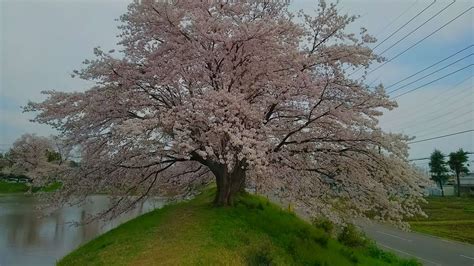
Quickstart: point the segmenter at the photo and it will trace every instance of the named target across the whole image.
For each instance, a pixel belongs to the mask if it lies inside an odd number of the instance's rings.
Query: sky
[[[381,83],[387,87],[465,48],[465,50],[433,67],[391,87],[387,91],[399,89],[389,95],[393,97],[414,89],[414,91],[396,98],[399,105],[397,109],[385,113],[380,122],[383,129],[392,132],[399,132],[417,137],[414,141],[474,129],[474,90],[473,86],[474,62],[474,33],[474,13],[472,1],[437,1],[429,6],[434,1],[412,0],[341,0],[337,6],[341,12],[361,17],[349,27],[350,31],[358,32],[363,26],[380,41],[371,47],[381,44],[374,50],[389,60],[406,50],[404,53],[377,69],[378,65],[372,66],[366,80],[374,85]],[[90,87],[91,83],[70,76],[74,69],[80,69],[84,60],[93,58],[93,48],[99,46],[105,50],[116,49],[118,26],[117,18],[127,10],[128,0],[0,0],[0,152],[7,150],[16,138],[27,132],[45,135],[55,133],[49,127],[29,122],[34,114],[22,112],[21,107],[29,101],[39,101],[43,99],[41,90],[82,91]],[[474,131],[454,136],[410,144],[410,159],[428,157],[435,148],[448,153],[460,148],[474,152]],[[314,12],[317,0],[292,0],[290,8],[294,10],[303,10],[308,13]],[[360,70],[351,76],[358,79],[365,70]],[[416,161],[422,167],[427,167],[427,161]],[[440,69],[442,69],[424,78],[422,77]],[[428,8],[415,18],[424,8]],[[457,18],[463,11],[468,11]]]

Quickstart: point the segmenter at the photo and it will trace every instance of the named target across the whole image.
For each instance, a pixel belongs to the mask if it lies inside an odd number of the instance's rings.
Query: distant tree
[[[50,177],[52,177],[58,168],[58,160],[61,156],[54,148],[51,139],[33,134],[24,134],[14,142],[10,151],[10,155],[12,163],[12,173],[16,175],[25,175],[32,179],[34,183],[38,183],[38,186],[48,182]]]
[[[456,176],[457,182],[457,195],[459,198],[460,194],[460,175],[463,174],[467,174],[469,170],[467,166],[468,166],[467,161],[468,163],[468,153],[464,151],[462,150],[464,149],[459,149],[458,151],[450,153],[449,155],[449,159],[448,163],[450,168]]]
[[[438,183],[440,187],[442,192],[442,196],[444,196],[443,184],[448,180],[449,176],[448,174],[449,170],[446,163],[445,159],[445,155],[440,151],[435,149],[431,155],[429,164],[431,176],[432,180],[433,180]]]
[[[10,173],[13,163],[10,152],[3,153],[0,159],[0,173],[2,176],[6,176]]]
[[[0,174],[1,172],[6,165],[6,160],[5,162],[4,154],[2,153],[0,153]]]
[[[0,171],[5,167],[7,162],[5,158],[5,155],[2,153],[0,153]]]
[[[46,151],[47,157],[47,161],[50,162],[60,162],[62,161],[62,157],[60,153],[56,151],[52,150],[48,150]]]

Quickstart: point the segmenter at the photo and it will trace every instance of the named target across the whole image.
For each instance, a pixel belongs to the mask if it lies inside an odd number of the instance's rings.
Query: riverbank
[[[191,201],[170,205],[141,216],[118,227],[84,245],[61,260],[58,265],[150,265],[158,263],[165,265],[192,265],[196,264],[209,265],[352,265],[419,265],[413,261],[402,260],[389,253],[383,252],[370,243],[354,247],[346,246],[328,236],[323,229],[313,226],[298,218],[293,214],[270,203],[265,199],[249,195],[243,196],[233,208],[215,208],[210,205],[214,191],[208,190]]]
[[[451,196],[447,197],[431,197],[427,199],[428,203],[421,206],[428,216],[427,218],[421,217],[417,217],[410,222],[412,230],[440,237],[468,243],[474,244],[474,197],[458,197]]]
[[[44,205],[44,197],[35,193],[11,193],[9,194],[0,194],[0,265],[54,265],[62,258],[80,246],[127,221],[164,205],[163,201],[158,198],[149,199],[135,208],[115,219],[107,221],[97,221],[84,224],[89,217],[85,214],[97,213],[109,209],[111,202],[107,195],[93,195],[88,197],[84,204],[71,206],[67,205],[60,207],[53,212]],[[83,226],[72,226],[71,221],[83,224]]]
[[[18,183],[2,181],[0,179],[0,194],[21,193],[25,193],[29,191],[30,189],[30,185],[25,183]],[[58,182],[54,182],[49,185],[44,187],[34,187],[30,190],[34,193],[37,192],[52,192],[60,188],[62,184]]]
[[[0,181],[0,194],[15,193],[23,193],[28,191],[29,187],[24,183],[13,183],[2,181]]]

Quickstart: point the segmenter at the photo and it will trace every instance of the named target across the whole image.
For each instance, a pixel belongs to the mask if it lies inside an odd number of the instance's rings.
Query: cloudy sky
[[[382,83],[389,87],[387,91],[398,90],[389,95],[394,96],[416,89],[397,98],[399,108],[384,115],[381,124],[384,129],[416,136],[418,140],[474,129],[474,91],[473,87],[474,61],[474,13],[471,1],[438,1],[412,0],[395,0],[347,1],[343,0],[338,4],[341,12],[362,16],[351,26],[352,31],[364,26],[378,38],[380,45],[374,50],[389,59],[398,56],[378,69],[376,65],[369,69],[368,82],[375,84]],[[83,90],[92,84],[69,76],[74,69],[80,69],[82,60],[92,57],[93,48],[99,46],[105,49],[116,48],[118,17],[126,11],[128,0],[28,0],[0,0],[0,151],[6,150],[19,135],[28,131],[47,136],[54,132],[49,128],[29,122],[32,114],[23,114],[20,108],[30,100],[37,101],[43,99],[39,91],[52,89],[66,91]],[[447,153],[459,148],[474,152],[474,132],[411,144],[410,158],[427,157],[435,147]],[[316,0],[293,0],[290,8],[296,10],[302,9],[309,13],[315,8]],[[400,83],[395,83],[464,49],[460,53]],[[353,73],[356,79],[364,70]],[[426,161],[419,161],[420,166],[426,165]],[[390,39],[384,40],[398,30]]]

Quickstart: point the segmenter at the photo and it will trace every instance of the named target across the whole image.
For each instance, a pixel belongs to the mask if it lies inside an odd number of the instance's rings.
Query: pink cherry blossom
[[[76,72],[81,78],[96,82],[95,86],[83,92],[66,93],[46,90],[47,99],[39,103],[30,103],[24,110],[38,112],[35,121],[55,127],[68,144],[80,150],[80,167],[72,169],[62,176],[65,189],[61,194],[61,200],[102,191],[118,196],[113,207],[102,215],[116,215],[150,195],[185,196],[213,180],[217,183],[216,205],[232,205],[236,194],[246,188],[254,188],[257,193],[279,198],[314,216],[323,215],[337,222],[357,214],[400,224],[403,218],[421,212],[416,202],[421,198],[423,177],[407,163],[407,136],[384,133],[377,124],[384,109],[393,109],[398,105],[386,95],[382,86],[372,91],[363,81],[350,80],[346,71],[382,60],[367,46],[376,40],[363,30],[360,35],[347,33],[346,28],[357,17],[338,14],[336,5],[320,2],[315,16],[291,13],[286,4],[275,1],[182,1],[141,1],[132,3],[121,18],[122,24],[119,44],[123,47],[120,58],[95,48],[96,59],[87,61],[84,69]]]

